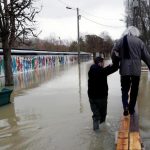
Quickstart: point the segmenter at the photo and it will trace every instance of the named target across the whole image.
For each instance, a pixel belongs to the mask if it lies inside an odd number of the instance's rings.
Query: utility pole
[[[76,8],[77,14],[77,44],[78,58],[78,64],[80,64],[80,36],[79,25],[79,21],[81,16],[79,14],[79,8]],[[73,10],[75,9],[67,6],[66,9],[73,9]]]
[[[77,35],[78,47],[77,46],[78,54],[78,64],[80,64],[80,38],[79,25],[79,18],[80,20],[79,10],[80,9],[76,8],[77,12]]]

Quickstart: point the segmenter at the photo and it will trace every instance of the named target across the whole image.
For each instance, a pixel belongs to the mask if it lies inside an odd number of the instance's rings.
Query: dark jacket
[[[90,99],[94,99],[107,97],[108,95],[108,91],[107,76],[112,73],[116,71],[117,71],[118,67],[118,64],[112,65],[108,65],[110,66],[104,67],[104,68],[97,65],[98,64],[93,64],[90,68],[89,72],[88,73],[88,78],[89,76],[88,83],[88,95]]]

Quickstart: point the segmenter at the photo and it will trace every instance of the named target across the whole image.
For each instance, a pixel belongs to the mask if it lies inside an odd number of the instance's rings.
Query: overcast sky
[[[37,18],[39,30],[42,30],[42,33],[38,36],[43,39],[51,36],[55,36],[56,39],[60,37],[61,40],[65,39],[68,40],[76,40],[77,38],[77,13],[76,8],[79,8],[79,14],[81,15],[80,24],[80,35],[90,34],[94,34],[99,35],[103,32],[107,32],[113,39],[119,38],[124,30],[125,30],[125,23],[120,19],[124,19],[125,14],[124,5],[124,0],[41,0],[41,3],[43,7],[41,12],[40,13]],[[66,5],[75,9],[71,9],[73,10],[66,9]],[[107,26],[102,26],[105,25]]]

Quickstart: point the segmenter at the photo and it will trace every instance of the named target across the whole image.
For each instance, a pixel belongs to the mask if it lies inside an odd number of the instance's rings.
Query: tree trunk
[[[14,84],[13,79],[12,67],[11,64],[12,66],[11,55],[11,49],[9,48],[7,40],[3,40],[5,41],[2,41],[3,52],[4,56],[4,66],[5,80],[5,86],[12,86]]]
[[[97,58],[96,57],[96,52],[93,52],[93,59]]]

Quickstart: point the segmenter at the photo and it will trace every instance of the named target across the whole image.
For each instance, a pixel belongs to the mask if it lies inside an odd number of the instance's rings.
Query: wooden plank
[[[130,132],[138,132],[139,130],[139,121],[138,116],[135,112],[135,114],[130,116]]]
[[[117,143],[116,150],[142,150],[140,137],[139,130],[138,122],[138,118],[137,114],[135,114],[133,115],[125,117],[122,117],[121,119],[118,135],[117,139]]]
[[[128,139],[128,135],[129,135],[128,131],[121,132],[121,130],[118,134],[118,138],[121,139]]]
[[[128,116],[126,117],[122,117],[120,125],[119,131],[129,131],[130,125],[130,117]]]
[[[128,131],[123,131],[125,132],[118,132],[118,137],[117,144],[117,148],[115,149],[120,150],[128,150],[129,145],[128,138]]]
[[[117,146],[116,150],[128,150],[128,145],[129,147],[128,143],[128,139],[118,139]]]
[[[140,138],[139,132],[131,132],[129,136],[130,141],[129,142],[129,150],[142,150]]]
[[[129,133],[130,121],[130,117],[129,116],[125,117],[123,116],[121,119],[119,130],[118,134],[117,145],[116,150],[128,150],[129,144],[129,140],[128,142],[129,137]]]
[[[134,115],[123,116],[121,119],[119,130],[118,134],[116,135],[118,136],[117,139],[117,143],[116,150],[142,150],[141,140],[139,130],[138,114],[137,105],[136,107],[136,113],[134,113]]]

